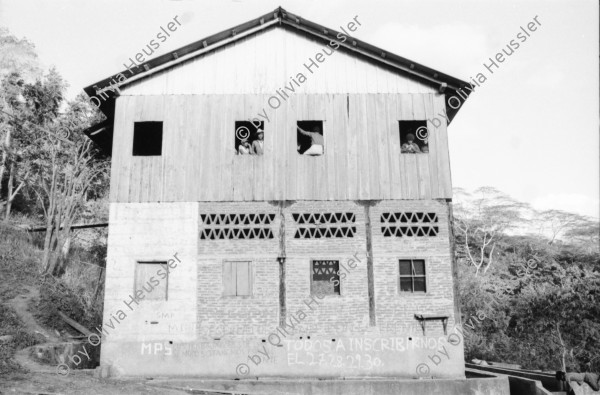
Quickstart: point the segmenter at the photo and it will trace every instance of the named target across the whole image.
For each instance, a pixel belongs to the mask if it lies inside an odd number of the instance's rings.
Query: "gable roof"
[[[108,120],[95,125],[83,132],[106,152],[110,153],[112,144],[113,121],[116,97],[120,88],[140,80],[148,78],[158,72],[214,50],[245,37],[276,27],[293,30],[327,42],[334,40],[339,42],[340,48],[370,62],[374,62],[402,75],[415,79],[436,88],[441,92],[450,91],[446,96],[446,113],[450,123],[461,106],[454,108],[448,104],[449,97],[460,89],[468,88],[461,97],[469,94],[471,86],[469,83],[394,54],[343,33],[350,38],[341,43],[336,37],[340,32],[323,26],[291,13],[279,7],[272,12],[192,43],[145,62],[136,67],[117,73],[84,88],[85,93],[91,98],[95,96],[100,102],[99,109],[107,116]]]

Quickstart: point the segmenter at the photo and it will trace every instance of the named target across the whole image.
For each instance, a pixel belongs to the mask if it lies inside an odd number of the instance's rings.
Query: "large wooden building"
[[[451,181],[447,128],[470,89],[469,84],[356,39],[363,24],[360,15],[334,31],[280,9],[128,69],[86,88],[86,92],[109,118],[85,132],[112,155],[108,253],[101,362],[118,375],[190,375],[226,378],[263,377],[409,377],[464,378],[463,345],[452,329],[460,321],[455,290],[451,227]],[[438,354],[443,347],[449,356]]]

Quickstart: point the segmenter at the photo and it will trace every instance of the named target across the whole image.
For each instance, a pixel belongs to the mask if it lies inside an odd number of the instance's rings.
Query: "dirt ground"
[[[102,379],[94,377],[94,370],[70,370],[66,376],[57,373],[57,366],[39,363],[30,356],[30,344],[38,343],[36,347],[68,341],[65,336],[40,322],[30,310],[40,296],[39,288],[40,284],[37,268],[38,257],[28,241],[19,234],[9,239],[10,233],[3,232],[0,226],[0,303],[2,307],[0,311],[0,394],[58,394],[113,395],[162,394],[170,395],[191,393],[216,395],[224,393],[196,389],[192,390],[189,386],[169,380],[165,377],[110,378]]]
[[[96,395],[113,394],[118,395],[161,394],[173,395],[178,394],[185,394],[189,392],[154,387],[146,384],[152,380],[140,379],[117,380],[113,379],[95,379],[91,371],[71,371],[68,376],[61,376],[54,372],[32,372],[24,374],[15,375],[6,379],[0,377],[0,394],[54,394],[73,395],[77,394]]]
[[[96,395],[113,394],[117,395],[158,394],[184,394],[189,392],[151,386],[152,378],[118,379],[98,379],[93,376],[93,370],[71,370],[68,375],[64,376],[58,374],[55,366],[43,365],[32,360],[27,349],[18,350],[12,359],[21,367],[20,371],[14,371],[0,375],[0,394],[75,394]],[[28,332],[32,333],[43,342],[50,342],[60,341],[53,331],[40,325],[28,308],[30,301],[40,296],[38,290],[35,286],[0,270],[0,302],[14,310],[19,317]],[[202,391],[193,391],[197,394],[206,393]]]
[[[93,378],[93,370],[71,370],[67,376],[57,374],[56,367],[39,364],[30,359],[27,349],[17,351],[13,359],[22,367],[24,372],[13,372],[0,377],[0,394],[84,394],[89,395],[112,394],[118,395],[139,394],[183,394],[187,392],[154,387],[147,384],[153,380],[149,379],[125,379],[121,380]],[[45,334],[45,341],[50,342],[59,340],[50,329],[40,326],[28,309],[28,304],[31,299],[37,297],[38,293],[35,287],[21,284],[12,294],[13,298],[3,303],[13,308],[29,331],[33,333],[38,332]],[[0,284],[0,287],[6,288],[7,284]]]

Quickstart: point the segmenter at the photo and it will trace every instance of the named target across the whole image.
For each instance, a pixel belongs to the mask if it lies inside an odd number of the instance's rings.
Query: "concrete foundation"
[[[279,395],[296,395],[300,394],[321,395],[430,395],[434,394],[445,395],[510,395],[509,385],[507,377],[490,377],[485,378],[440,380],[389,380],[381,379],[359,380],[305,380],[301,381],[289,380],[255,381],[244,380],[240,381],[183,380],[153,380],[151,384],[161,387],[179,389],[193,393],[197,393],[202,390],[215,391],[219,393],[256,395],[260,394]]]

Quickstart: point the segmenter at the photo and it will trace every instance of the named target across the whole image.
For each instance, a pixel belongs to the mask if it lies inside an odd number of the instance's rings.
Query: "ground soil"
[[[93,376],[93,370],[71,370],[68,375],[64,376],[58,374],[55,366],[39,364],[30,358],[28,348],[16,351],[14,359],[23,369],[0,376],[0,394],[84,394],[89,395],[112,394],[118,395],[157,394],[184,394],[189,392],[152,386],[152,379],[140,378],[118,379],[98,379]],[[33,334],[44,344],[65,341],[60,339],[54,330],[44,327],[38,323],[28,307],[32,300],[39,297],[38,287],[34,284],[27,284],[22,281],[14,282],[15,278],[9,279],[5,276],[0,276],[0,294],[4,300],[0,301],[14,310],[24,324],[24,329]]]

